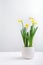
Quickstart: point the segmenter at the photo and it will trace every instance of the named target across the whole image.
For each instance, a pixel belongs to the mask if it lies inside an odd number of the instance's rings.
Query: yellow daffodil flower
[[[33,24],[37,24],[37,23],[34,18],[30,17],[29,18],[32,23]]]
[[[22,21],[24,20],[18,19],[19,24],[20,22],[24,22]]]
[[[28,28],[29,24],[27,23],[26,22],[25,27]]]
[[[36,20],[35,22],[32,22],[32,24],[37,24]]]

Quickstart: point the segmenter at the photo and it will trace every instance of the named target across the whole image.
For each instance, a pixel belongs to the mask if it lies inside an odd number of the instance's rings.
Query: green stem
[[[28,47],[28,39],[26,37],[26,47]]]
[[[22,30],[24,26],[23,25],[23,21],[22,24]]]
[[[29,47],[32,47],[32,40],[33,42],[32,38],[30,38],[29,43]]]

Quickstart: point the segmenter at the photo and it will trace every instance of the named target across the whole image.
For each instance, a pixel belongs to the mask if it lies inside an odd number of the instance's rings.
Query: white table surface
[[[21,53],[22,52],[0,52],[0,65],[43,65],[43,52],[35,52],[34,58],[32,59],[23,59]]]

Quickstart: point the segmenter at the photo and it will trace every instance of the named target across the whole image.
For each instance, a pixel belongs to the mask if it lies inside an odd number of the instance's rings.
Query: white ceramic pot
[[[29,59],[33,58],[34,54],[34,47],[24,47],[22,50],[22,57],[25,58],[29,58]]]

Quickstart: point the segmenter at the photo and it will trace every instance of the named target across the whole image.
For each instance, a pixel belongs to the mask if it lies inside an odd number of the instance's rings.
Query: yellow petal
[[[26,22],[25,27],[28,28],[29,24],[27,23]]]

